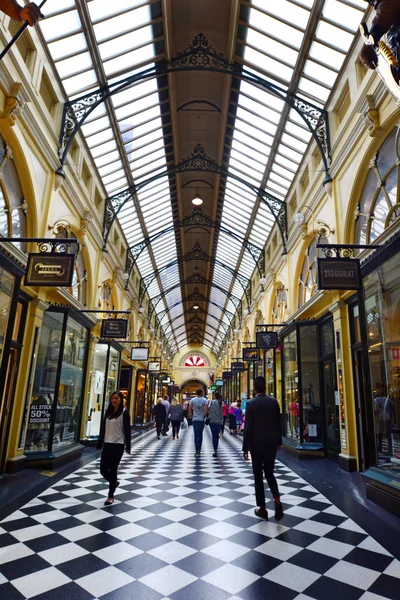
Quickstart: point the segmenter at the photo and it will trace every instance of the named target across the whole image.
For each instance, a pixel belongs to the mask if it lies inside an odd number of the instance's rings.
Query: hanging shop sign
[[[217,387],[216,385],[211,385],[209,389],[211,390],[209,391],[216,391]]]
[[[43,252],[41,253],[30,253],[28,256],[27,270],[25,276],[25,286],[31,286],[71,287],[74,273],[75,258],[77,254],[63,254],[55,252]]]
[[[150,361],[148,364],[148,371],[154,373],[159,373],[161,369],[161,363],[158,361]]]
[[[230,371],[223,371],[222,373],[222,377],[224,381],[231,380],[232,378],[232,372]]]
[[[224,380],[222,379],[218,379],[215,381],[215,385],[218,387],[222,387],[224,384]]]
[[[319,289],[338,290],[358,290],[362,288],[362,281],[361,276],[360,263],[358,259],[346,258],[317,258],[318,270],[318,285]]]
[[[258,348],[267,349],[274,349],[278,348],[278,336],[277,332],[267,331],[263,332],[256,332],[256,344]]]
[[[34,404],[36,405],[31,405],[30,409],[29,418],[29,424],[50,424],[52,416],[52,412],[53,408],[52,405],[45,405],[47,404],[42,405]]]
[[[169,384],[168,382],[168,387],[172,387],[173,389],[174,385],[174,381],[172,380],[170,380]]]
[[[170,385],[171,380],[170,376],[168,376],[162,379],[162,384],[168,385],[169,383]]]
[[[131,360],[136,361],[147,361],[149,356],[149,348],[147,347],[136,347],[131,349]]]
[[[106,339],[123,338],[127,338],[128,324],[128,320],[124,319],[103,319],[101,329],[101,338]]]
[[[232,362],[231,365],[231,369],[233,373],[239,373],[244,372],[245,368],[245,366],[243,362]]]
[[[255,361],[259,361],[260,359],[260,355],[259,348],[256,348],[252,347],[250,348],[244,348],[243,351],[243,361],[250,362]]]

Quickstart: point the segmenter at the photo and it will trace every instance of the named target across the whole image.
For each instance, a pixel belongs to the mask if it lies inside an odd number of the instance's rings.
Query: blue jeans
[[[203,420],[201,421],[193,421],[194,438],[195,444],[196,453],[200,453],[203,439],[204,422]]]
[[[217,452],[219,440],[219,434],[221,430],[221,424],[219,423],[210,423],[210,427],[212,435],[214,451]]]

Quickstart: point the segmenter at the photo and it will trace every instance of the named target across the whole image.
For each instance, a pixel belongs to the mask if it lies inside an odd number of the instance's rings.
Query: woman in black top
[[[109,483],[109,490],[108,497],[105,503],[106,507],[114,503],[114,493],[119,484],[117,480],[117,470],[125,447],[128,454],[131,452],[131,434],[130,417],[128,412],[123,406],[123,394],[119,391],[115,391],[112,395],[101,427],[97,449],[100,450],[103,448],[100,464],[100,471],[102,475]]]
[[[160,439],[160,434],[163,427],[165,423],[167,416],[166,409],[163,403],[163,398],[159,397],[156,405],[153,410],[153,415],[155,419],[156,425],[157,435],[157,439]]]

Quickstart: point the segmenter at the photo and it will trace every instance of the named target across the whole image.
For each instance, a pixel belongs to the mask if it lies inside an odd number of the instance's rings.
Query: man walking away
[[[199,458],[203,439],[204,421],[205,417],[208,411],[208,404],[202,389],[197,389],[197,396],[193,398],[190,402],[189,411],[189,416],[192,420],[194,432],[195,452],[195,456]]]
[[[274,467],[277,449],[282,445],[281,430],[281,417],[278,403],[275,398],[265,395],[265,377],[255,377],[254,384],[254,398],[247,402],[243,446],[243,456],[247,461],[249,449],[251,454],[255,486],[256,501],[258,506],[255,510],[255,514],[262,519],[268,520],[268,513],[266,509],[263,477],[264,473],[275,502],[275,518],[278,522],[283,516],[283,509],[280,499],[280,495],[276,479],[274,475]]]

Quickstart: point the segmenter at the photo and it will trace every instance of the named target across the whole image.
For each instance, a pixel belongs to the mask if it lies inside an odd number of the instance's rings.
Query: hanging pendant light
[[[195,194],[192,200],[192,204],[193,204],[196,206],[200,206],[203,202],[203,201],[199,193],[198,189],[197,189]]]

